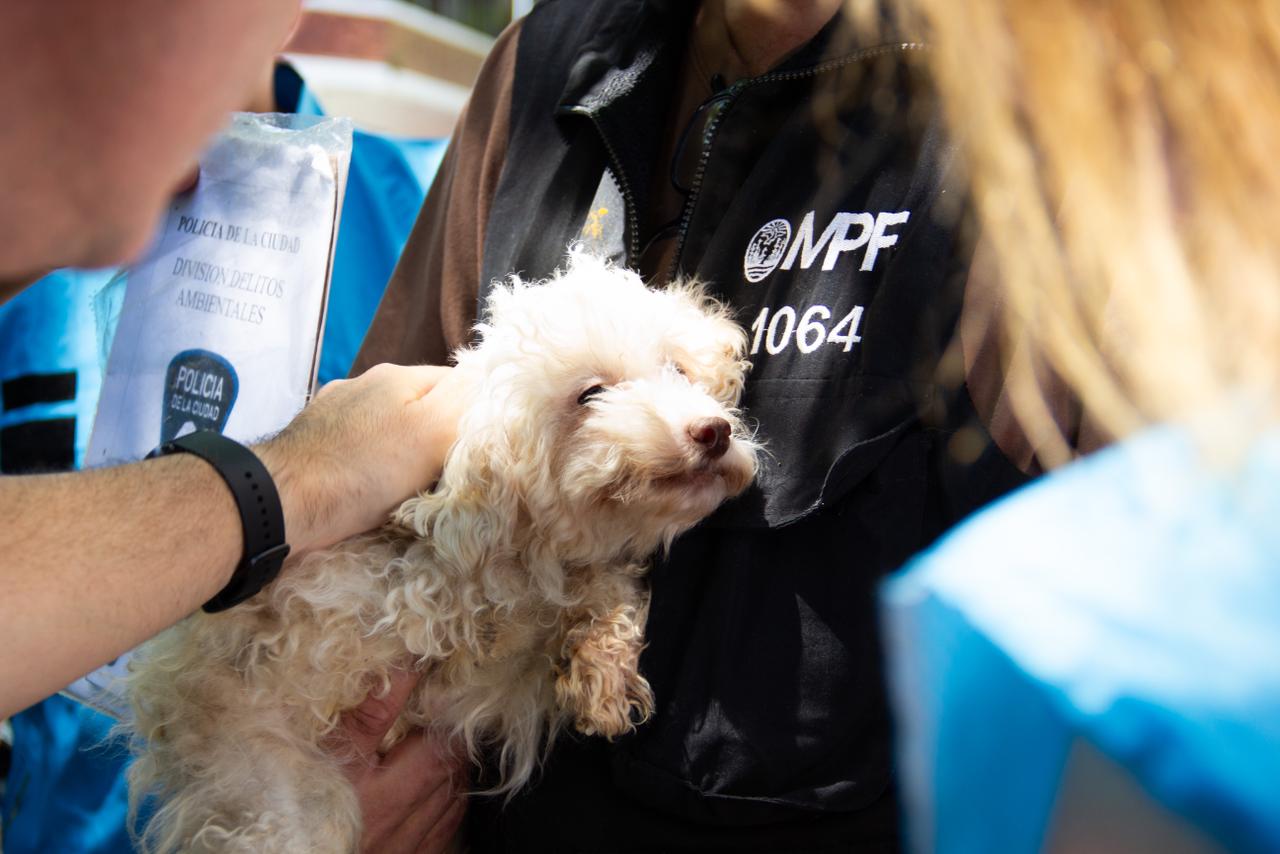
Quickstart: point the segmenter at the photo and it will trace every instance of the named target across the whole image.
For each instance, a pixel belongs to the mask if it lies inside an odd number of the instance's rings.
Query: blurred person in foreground
[[[492,280],[516,271],[531,279],[551,275],[571,242],[639,270],[656,285],[695,275],[731,307],[748,334],[752,365],[741,404],[768,448],[757,485],[676,542],[654,569],[642,672],[657,697],[653,717],[618,739],[560,734],[539,776],[509,802],[473,796],[468,842],[474,851],[896,851],[900,827],[876,613],[877,583],[965,514],[1026,478],[991,440],[976,416],[962,372],[940,379],[960,310],[971,251],[962,231],[965,197],[946,188],[953,152],[922,76],[923,46],[896,29],[863,39],[850,19],[881,12],[866,2],[846,15],[842,0],[667,0],[548,0],[510,28],[493,47],[356,365],[385,360],[440,362],[466,338]]]
[[[264,64],[284,40],[299,10],[296,0],[169,3],[159,0],[107,3],[79,0],[68,5],[4,4],[0,9],[0,105],[8,117],[0,134],[0,234],[0,291],[7,296],[51,267],[123,264],[141,252],[170,193],[183,183],[203,145],[232,109],[246,102]],[[0,482],[5,538],[1,714],[16,711],[132,647],[200,606],[225,586],[244,551],[238,511],[218,473],[202,460],[185,454],[87,473],[4,477]],[[254,448],[279,490],[288,541],[296,553],[323,546],[381,523],[390,507],[433,480],[451,438],[454,416],[441,369],[383,367],[326,389],[281,435]],[[415,850],[433,843],[425,819],[436,819],[452,764],[436,759],[437,746],[416,738],[390,758],[373,752],[408,691],[398,685],[353,714],[347,734],[370,760],[352,772],[367,808],[370,848]],[[364,795],[379,792],[372,807]]]
[[[1001,306],[987,314],[1007,381],[988,398],[1017,422],[1044,463],[1070,463],[1082,424],[1110,448],[1064,467],[965,524],[887,587],[885,613],[913,848],[920,851],[1280,851],[1280,666],[1280,226],[1280,8],[1262,0],[1209,5],[1189,0],[972,0],[915,0],[937,49],[930,60],[954,132],[961,137],[990,263],[982,271]]]

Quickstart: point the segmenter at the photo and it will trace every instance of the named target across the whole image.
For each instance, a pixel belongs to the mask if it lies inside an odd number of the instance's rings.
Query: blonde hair
[[[1069,441],[1051,415],[1041,383],[1047,366],[1080,398],[1087,415],[1114,438],[1147,424],[1189,418],[1221,407],[1224,397],[1249,400],[1273,422],[1280,385],[1280,120],[1280,5],[1271,0],[1238,0],[1214,5],[1197,0],[915,0],[916,25],[929,34],[933,72],[950,124],[964,147],[970,184],[986,242],[993,251],[1004,304],[1006,381],[1019,422],[1047,464],[1070,458]]]

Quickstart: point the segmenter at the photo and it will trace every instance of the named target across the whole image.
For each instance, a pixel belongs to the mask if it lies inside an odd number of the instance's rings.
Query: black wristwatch
[[[148,455],[148,459],[180,452],[194,454],[212,465],[229,487],[239,510],[243,529],[244,553],[229,583],[203,606],[204,611],[213,613],[225,610],[253,596],[277,576],[289,552],[280,500],[272,478],[257,456],[246,447],[214,431],[198,431],[183,436],[161,445]]]

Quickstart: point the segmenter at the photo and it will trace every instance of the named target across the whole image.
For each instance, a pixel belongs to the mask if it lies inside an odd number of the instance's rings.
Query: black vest
[[[473,835],[478,850],[816,849],[859,839],[892,849],[897,816],[885,797],[892,787],[892,743],[877,631],[876,587],[883,578],[961,517],[1024,480],[988,441],[962,385],[938,379],[958,316],[971,242],[959,236],[965,201],[944,186],[952,155],[930,95],[908,61],[918,46],[857,44],[838,19],[775,71],[730,87],[708,132],[681,228],[678,272],[707,281],[749,331],[753,364],[742,406],[769,449],[757,485],[679,541],[651,575],[652,603],[642,668],[654,688],[658,713],[635,734],[614,742],[568,737],[556,745],[540,780],[508,806],[477,804]],[[552,0],[539,5],[524,24],[517,54],[509,150],[486,230],[485,278],[548,276],[574,240],[633,264],[640,249],[639,218],[656,161],[689,21],[688,11],[664,10],[638,0]]]

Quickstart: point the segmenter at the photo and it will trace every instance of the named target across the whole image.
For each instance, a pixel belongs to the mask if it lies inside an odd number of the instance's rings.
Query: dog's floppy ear
[[[747,339],[745,331],[735,322],[728,306],[708,294],[705,287],[695,279],[682,279],[673,283],[663,294],[675,303],[668,320],[681,356],[696,366],[697,378],[714,398],[730,406],[737,406],[751,362],[746,359]],[[699,346],[687,349],[680,347],[679,342],[700,342]]]
[[[543,597],[555,601],[564,596],[564,570],[552,542],[534,532],[530,507],[533,493],[550,494],[550,486],[544,482],[548,473],[538,454],[515,446],[500,425],[483,427],[477,421],[463,425],[462,436],[448,454],[441,480],[435,489],[405,501],[393,514],[392,523],[432,545],[439,563],[468,578],[486,577],[487,596],[501,596],[503,569],[519,564],[520,576],[538,587]]]
[[[512,547],[514,528],[519,518],[519,498],[494,471],[494,459],[473,441],[462,439],[450,450],[440,482],[432,491],[406,500],[392,515],[393,523],[420,538],[432,543],[441,562],[464,574],[471,574],[509,553]]]

